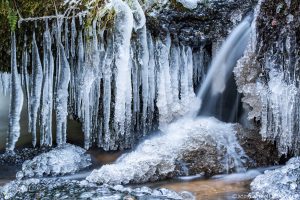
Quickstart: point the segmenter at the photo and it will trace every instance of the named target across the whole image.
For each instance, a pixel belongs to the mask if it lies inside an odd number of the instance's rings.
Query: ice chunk
[[[267,170],[264,174],[257,176],[251,184],[251,192],[249,196],[254,199],[259,199],[282,200],[286,199],[291,200],[296,200],[300,199],[300,157],[294,157],[288,161],[286,165],[281,168],[273,170]]]
[[[68,144],[61,147],[57,147],[50,151],[39,155],[30,160],[25,161],[22,166],[22,170],[16,174],[18,179],[35,177],[54,176],[69,174],[74,173],[91,165],[91,157],[87,154],[85,154],[86,150],[76,146]]]

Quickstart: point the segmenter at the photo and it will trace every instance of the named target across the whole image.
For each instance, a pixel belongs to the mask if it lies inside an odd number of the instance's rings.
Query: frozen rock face
[[[159,1],[154,4],[146,9],[147,24],[149,28],[154,35],[162,35],[165,33],[170,32],[172,37],[177,38],[179,42],[190,45],[194,47],[198,47],[206,43],[216,42],[220,39],[226,37],[231,29],[238,24],[247,13],[253,9],[257,2],[257,0],[244,1],[242,0],[211,0],[207,1],[201,0],[179,0],[177,1]]]
[[[253,26],[252,38],[247,51],[235,69],[235,74],[239,92],[244,94],[243,101],[250,106],[251,110],[247,118],[260,122],[261,129],[260,132],[264,140],[275,141],[280,155],[292,152],[297,155],[299,154],[300,140],[298,132],[300,126],[299,121],[299,59],[297,54],[300,44],[297,38],[298,32],[300,25],[299,20],[294,20],[300,15],[297,11],[300,5],[299,2],[290,3],[282,0],[273,1],[266,0],[260,1],[255,12],[255,18]]]
[[[89,155],[85,154],[86,150],[76,146],[68,144],[61,147],[58,147],[48,152],[39,155],[30,160],[25,161],[22,166],[22,170],[16,174],[18,179],[35,177],[52,176],[70,174],[74,173],[91,165],[91,159]]]
[[[151,189],[147,187],[136,188],[134,189],[128,187],[124,187],[120,185],[115,186],[103,185],[100,186],[95,184],[88,183],[85,181],[74,181],[58,179],[30,179],[26,180],[21,180],[13,181],[4,186],[0,190],[0,199],[35,199],[38,197],[35,195],[39,194],[38,198],[45,199],[105,199],[109,200],[132,199],[143,199],[147,200],[154,199],[187,200],[194,200],[195,198],[191,193],[187,192],[176,193],[176,192],[162,188],[160,189]]]
[[[274,170],[270,171],[266,171],[264,174],[257,176],[251,184],[251,193],[249,196],[255,199],[260,199],[258,200],[267,199],[282,200],[286,199],[291,200],[295,200],[300,199],[300,157],[294,157],[288,161],[286,165],[281,168]]]
[[[184,118],[173,123],[166,128],[163,133],[159,133],[151,138],[147,139],[138,146],[133,152],[126,154],[117,160],[115,164],[105,165],[98,170],[94,170],[86,179],[90,182],[114,184],[141,183],[149,181],[154,181],[177,175],[186,175],[204,172],[207,174],[213,174],[231,171],[244,171],[243,165],[248,159],[243,150],[236,140],[236,132],[233,125],[224,123],[212,118],[200,118],[198,119]],[[188,158],[200,158],[189,164]],[[192,168],[193,172],[184,171],[188,168]]]

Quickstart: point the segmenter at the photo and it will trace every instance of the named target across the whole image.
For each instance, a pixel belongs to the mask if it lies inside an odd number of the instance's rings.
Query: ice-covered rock
[[[13,181],[0,188],[0,199],[36,199],[38,193],[38,198],[45,199],[94,199],[113,200],[128,199],[126,200],[135,199],[152,199],[189,200],[194,200],[195,198],[191,193],[183,191],[179,193],[166,189],[162,188],[156,189],[151,189],[147,187],[136,188],[124,187],[120,185],[115,186],[105,185],[100,186],[95,184],[88,183],[87,181],[81,181],[57,179],[30,179]]]
[[[247,158],[237,141],[233,124],[227,124],[219,121],[214,118],[200,118],[196,119],[188,118],[184,118],[173,123],[166,127],[163,133],[159,133],[151,138],[144,141],[132,152],[124,155],[113,164],[105,165],[98,170],[94,170],[86,179],[91,182],[114,184],[140,183],[149,181],[153,181],[181,174],[190,174],[187,172],[181,172],[188,167],[185,164],[186,158],[192,157],[196,162],[187,163],[193,168],[193,173],[205,172],[209,174],[219,173],[234,170],[238,171],[243,170],[243,164]]]
[[[281,168],[271,171],[267,170],[264,174],[257,176],[251,184],[251,192],[249,196],[252,198],[261,200],[265,199],[272,200],[270,199],[283,200],[296,200],[300,199],[300,157],[294,157],[288,161],[286,165]]]
[[[299,68],[299,60],[297,54],[300,44],[296,37],[300,25],[299,21],[292,20],[292,16],[300,16],[294,9],[289,9],[289,4],[279,0],[278,4],[274,4],[269,0],[260,0],[254,14],[254,17],[251,41],[243,57],[238,64],[234,71],[239,92],[243,94],[243,102],[249,105],[249,110],[248,119],[257,121],[261,128],[260,132],[264,140],[275,142],[278,149],[279,155],[291,153],[299,155],[300,140],[298,132],[300,126],[299,121],[299,73],[297,69]],[[297,8],[300,6],[299,1],[291,6]],[[284,16],[280,14],[283,10],[287,10]],[[267,36],[264,34],[268,32]]]
[[[87,167],[91,165],[91,159],[90,155],[85,154],[86,150],[76,146],[68,144],[64,145],[65,146],[55,148],[49,152],[43,153],[35,157],[31,160],[25,161],[22,166],[22,170],[16,174],[18,179],[34,177],[53,176],[68,174],[71,174]]]

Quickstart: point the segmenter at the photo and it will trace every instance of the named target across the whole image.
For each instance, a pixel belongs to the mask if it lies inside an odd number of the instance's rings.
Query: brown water
[[[156,184],[152,185],[152,187],[161,187],[169,189],[177,192],[186,191],[192,192],[196,197],[197,200],[220,200],[239,199],[244,200],[249,199],[247,196],[250,191],[250,186],[251,180],[243,181],[238,181],[228,182],[223,180],[217,179],[195,179],[197,180],[185,181],[169,181]]]

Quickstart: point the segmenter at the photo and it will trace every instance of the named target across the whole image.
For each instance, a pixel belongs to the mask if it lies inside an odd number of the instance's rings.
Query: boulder
[[[177,121],[164,128],[163,132],[157,134],[139,144],[136,149],[131,152],[124,155],[113,164],[103,166],[99,169],[92,172],[87,178],[88,182],[115,184],[142,183],[159,180],[181,175],[190,175],[202,173],[209,175],[235,171],[245,171],[244,164],[250,161],[237,141],[236,132],[233,124],[225,123],[212,118],[199,118],[195,119],[189,118],[184,118]]]

